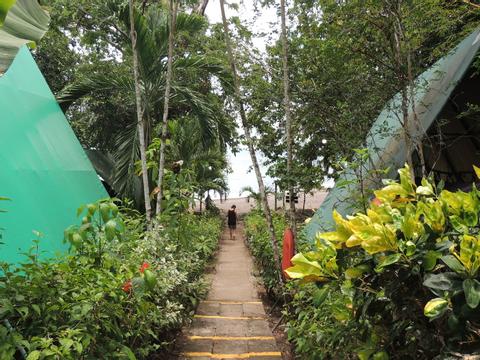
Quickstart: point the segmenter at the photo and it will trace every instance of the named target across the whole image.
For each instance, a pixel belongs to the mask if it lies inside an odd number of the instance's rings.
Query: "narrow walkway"
[[[180,359],[194,359],[198,360],[217,359],[240,359],[279,360],[282,356],[278,349],[270,328],[266,319],[266,315],[261,301],[259,300],[255,286],[255,280],[252,274],[253,265],[251,257],[244,243],[243,223],[239,223],[236,233],[236,240],[230,240],[228,229],[223,232],[215,271],[208,299],[200,303],[191,328],[185,329],[181,347],[181,354]]]

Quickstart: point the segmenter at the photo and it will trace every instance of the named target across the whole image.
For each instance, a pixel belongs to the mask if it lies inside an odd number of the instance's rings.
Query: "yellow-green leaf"
[[[473,168],[478,179],[479,178],[480,180],[480,168],[474,165],[473,164]]]
[[[0,26],[2,26],[4,22],[8,12],[13,5],[15,4],[16,0],[3,0],[1,1],[0,2]]]
[[[433,319],[438,317],[444,314],[448,308],[448,301],[442,298],[436,298],[431,300],[425,305],[424,310],[424,315],[428,317]]]

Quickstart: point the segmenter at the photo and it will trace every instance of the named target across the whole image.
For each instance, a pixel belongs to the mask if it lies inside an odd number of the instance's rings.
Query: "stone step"
[[[266,320],[253,318],[237,320],[238,319],[195,317],[190,328],[186,330],[186,336],[230,336],[234,337],[253,336],[271,336],[271,331]]]

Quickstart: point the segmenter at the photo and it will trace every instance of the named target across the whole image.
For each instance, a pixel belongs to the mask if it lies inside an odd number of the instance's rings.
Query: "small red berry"
[[[151,265],[146,262],[144,262],[141,266],[139,270],[141,272],[139,273],[144,273],[144,271],[150,267],[150,266]]]
[[[131,280],[126,281],[123,285],[122,288],[123,291],[129,293],[132,289],[132,284]]]

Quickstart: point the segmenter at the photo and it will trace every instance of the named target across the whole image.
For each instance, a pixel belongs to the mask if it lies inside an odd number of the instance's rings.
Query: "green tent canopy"
[[[82,204],[95,201],[108,196],[92,166],[30,53],[24,45],[7,71],[0,79],[0,196],[7,197],[12,201],[0,201],[0,209],[8,211],[0,214],[0,226],[3,237],[0,247],[0,260],[15,264],[25,258],[21,253],[29,250],[35,237],[32,231],[38,231],[44,234],[39,247],[43,257],[48,257],[59,251],[65,251],[66,245],[62,243],[64,229],[70,225],[78,222],[75,210]]]
[[[480,28],[476,29],[447,55],[438,61],[416,79],[415,94],[415,112],[423,128],[410,130],[413,136],[420,137],[433,130],[432,124],[440,117],[446,116],[450,121],[446,129],[451,133],[456,132],[456,140],[443,137],[442,141],[450,142],[449,146],[450,150],[440,149],[438,157],[428,165],[431,171],[447,174],[451,172],[460,173],[473,172],[471,166],[475,159],[472,152],[480,153],[480,144],[473,145],[464,143],[460,146],[453,144],[462,138],[475,138],[479,134],[471,134],[473,127],[478,127],[478,120],[470,126],[463,126],[457,118],[459,111],[453,113],[447,109],[446,102],[456,102],[452,98],[457,87],[464,79],[480,47]],[[405,144],[402,134],[402,128],[399,120],[401,116],[401,96],[399,92],[387,104],[374,123],[367,136],[365,146],[368,150],[369,162],[365,166],[365,170],[390,168],[389,178],[395,177],[396,170],[404,165],[406,160]],[[314,239],[317,232],[331,230],[334,226],[332,215],[334,208],[343,216],[355,210],[350,198],[351,192],[360,187],[352,170],[344,173],[336,182],[342,186],[336,185],[330,192],[305,229],[306,236],[310,239]],[[471,96],[459,95],[464,104],[474,101],[476,104],[480,104],[478,88],[478,82],[473,85],[467,81],[464,91]],[[426,152],[433,155],[435,143]],[[455,147],[455,161],[449,153]],[[414,113],[411,109],[409,115],[412,125]],[[371,183],[364,182],[365,187],[374,187]],[[462,163],[462,169],[458,169],[458,165],[451,162]],[[451,166],[441,164],[449,162]],[[463,128],[459,130],[461,124]]]

